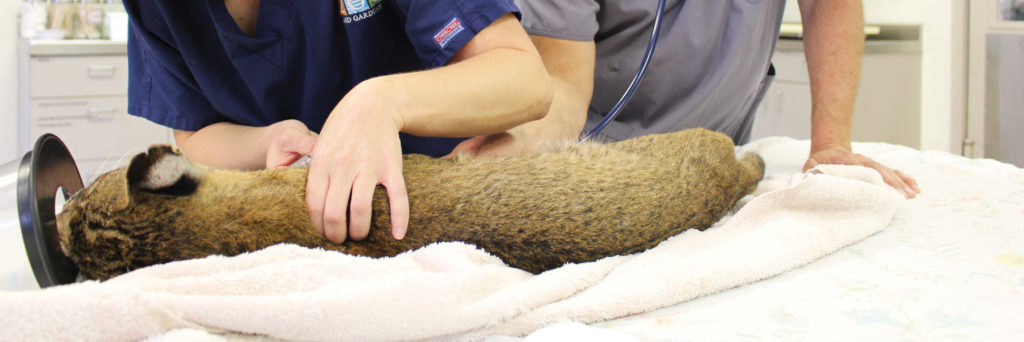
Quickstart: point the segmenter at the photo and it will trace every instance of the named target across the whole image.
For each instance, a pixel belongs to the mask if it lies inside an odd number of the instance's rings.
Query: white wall
[[[21,9],[21,0],[0,0],[0,165],[16,158],[17,114],[17,85],[18,81],[17,56],[17,38],[19,34],[17,19]]]
[[[923,26],[922,97],[921,148],[939,150],[960,154],[959,142],[963,137],[950,135],[954,121],[960,126],[964,118],[954,118],[953,115],[962,115],[960,110],[954,110],[953,106],[963,102],[955,100],[952,96],[954,90],[953,77],[953,17],[953,0],[921,0],[920,11]],[[961,126],[958,130],[963,131]]]
[[[921,148],[960,153],[955,141],[960,138],[951,135],[951,123],[963,121],[959,118],[953,118],[954,113],[960,112],[951,109],[957,102],[951,96],[954,90],[951,75],[953,68],[953,24],[953,0],[863,0],[866,24],[909,24],[922,26],[922,85]],[[788,0],[785,17],[785,21],[799,21],[798,0]]]

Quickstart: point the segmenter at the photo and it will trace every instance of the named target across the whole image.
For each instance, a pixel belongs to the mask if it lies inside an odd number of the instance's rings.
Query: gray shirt
[[[618,118],[601,132],[604,139],[619,140],[654,133],[663,133],[695,127],[703,127],[729,134],[739,144],[748,140],[757,106],[771,82],[770,60],[777,40],[786,0],[686,0],[668,0],[657,48],[645,78],[631,101]],[[642,60],[654,22],[657,0],[515,0],[523,12],[522,25],[531,34],[580,41],[594,40],[596,44],[595,87],[587,121],[587,132],[611,110],[631,81]]]

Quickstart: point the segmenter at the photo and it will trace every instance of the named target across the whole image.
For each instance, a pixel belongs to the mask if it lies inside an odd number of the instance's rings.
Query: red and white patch
[[[446,45],[463,31],[464,31],[464,27],[461,22],[458,18],[452,18],[445,26],[444,28],[434,35],[434,39],[437,44],[442,48],[446,47]]]

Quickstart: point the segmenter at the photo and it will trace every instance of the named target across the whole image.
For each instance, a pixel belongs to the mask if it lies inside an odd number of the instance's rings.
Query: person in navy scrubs
[[[408,226],[409,205],[402,173],[402,152],[446,156],[465,137],[494,134],[545,116],[554,93],[542,61],[517,18],[519,10],[511,0],[230,0],[189,1],[173,0],[123,0],[130,19],[128,48],[129,66],[129,112],[173,129],[177,144],[191,160],[217,168],[252,169],[284,167],[307,154],[312,154],[306,197],[312,224],[334,243],[368,236],[373,190],[379,183],[388,189],[393,237],[402,239]]]

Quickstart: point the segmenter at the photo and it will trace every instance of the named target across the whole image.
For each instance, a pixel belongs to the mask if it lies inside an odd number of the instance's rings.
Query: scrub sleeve
[[[597,18],[600,8],[598,2],[591,0],[570,0],[548,1],[521,0],[517,1],[524,15],[522,22],[524,29],[531,34],[562,39],[580,41],[593,41],[599,28]]]

